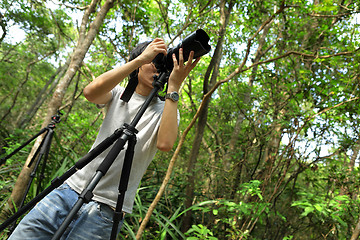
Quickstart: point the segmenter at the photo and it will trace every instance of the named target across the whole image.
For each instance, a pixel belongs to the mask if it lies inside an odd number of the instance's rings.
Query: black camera
[[[198,29],[187,37],[180,43],[174,48],[168,48],[167,55],[161,54],[157,55],[153,61],[155,65],[159,72],[166,71],[172,71],[173,67],[173,62],[172,55],[175,53],[177,59],[179,62],[179,49],[183,47],[183,53],[184,61],[187,61],[191,51],[194,51],[194,59],[202,56],[206,54],[211,50],[211,46],[208,44],[209,38],[208,34],[202,29]]]

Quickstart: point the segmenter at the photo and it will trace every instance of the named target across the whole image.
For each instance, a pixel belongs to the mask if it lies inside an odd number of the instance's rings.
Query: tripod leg
[[[40,154],[41,157],[44,156],[41,170],[39,175],[37,193],[35,194],[39,194],[41,188],[42,181],[43,183],[45,169],[49,153],[53,135],[54,133],[53,129],[50,128],[48,133],[44,142],[44,146],[42,148],[40,152],[41,156]],[[38,165],[40,164],[40,160],[42,159],[39,159]]]
[[[135,146],[136,144],[136,136],[134,135],[129,139],[128,143],[128,147],[126,151],[125,157],[120,180],[118,189],[119,191],[117,203],[113,218],[113,226],[111,234],[111,240],[115,240],[117,235],[118,227],[118,226],[124,215],[123,216],[122,208],[124,200],[125,193],[127,189],[133,159]]]
[[[54,132],[53,129],[50,128],[46,134],[43,140],[40,145],[39,149],[36,151],[39,152],[35,154],[33,158],[30,162],[28,166],[29,167],[32,165],[35,159],[35,156],[37,156],[37,160],[35,161],[35,165],[33,170],[30,175],[30,180],[28,184],[27,189],[25,193],[22,201],[20,207],[22,207],[25,200],[26,196],[29,191],[31,185],[36,175],[36,172],[38,168],[43,157],[44,155],[44,162],[47,159],[50,148],[52,137]],[[37,195],[39,192],[40,191],[37,191]],[[38,180],[41,181],[41,180],[42,179]]]
[[[37,150],[30,162],[28,166],[29,168],[35,160],[35,164],[34,168],[30,174],[30,179],[27,185],[26,190],[23,196],[19,206],[18,208],[22,208],[26,199],[26,197],[29,191],[33,181],[36,175],[36,172],[41,161],[43,156],[45,156],[44,161],[46,161],[50,148],[52,136],[53,136],[53,129],[49,128],[51,129],[46,129],[48,130],[44,138],[40,144],[40,146]],[[16,225],[16,220],[9,229],[10,233],[15,229]],[[39,185],[41,180],[42,179],[39,179]],[[39,191],[37,191],[37,196],[39,193]],[[36,162],[35,158],[37,158]]]

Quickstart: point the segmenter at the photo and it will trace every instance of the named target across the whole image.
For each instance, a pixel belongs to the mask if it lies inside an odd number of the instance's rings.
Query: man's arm
[[[99,104],[106,104],[111,98],[111,91],[115,86],[121,82],[132,72],[143,65],[149,63],[154,59],[157,54],[162,53],[167,54],[165,42],[161,39],[157,38],[149,44],[142,54],[133,60],[121,66],[104,73],[98,77],[92,82],[84,88],[83,93],[87,100],[94,103]]]
[[[84,88],[83,93],[87,100],[96,104],[105,104],[110,101],[111,97],[111,91],[115,86],[121,82],[133,71],[137,68],[141,66],[141,62],[136,59],[132,60],[134,61],[129,62],[124,65],[115,68],[109,71],[102,74],[98,77],[92,82]]]
[[[165,99],[165,105],[164,110],[162,116],[157,138],[157,148],[162,151],[170,151],[172,148],[177,138],[178,129],[177,110],[178,102],[174,102],[170,99]],[[174,91],[178,92],[182,83],[191,71],[196,65],[201,58],[196,59],[193,63],[193,58],[194,52],[191,52],[189,56],[188,62],[184,65],[183,53],[183,49],[179,49],[179,61],[178,63],[174,53],[173,57],[174,67],[172,72],[169,78],[168,84],[168,88],[167,92],[169,93]]]

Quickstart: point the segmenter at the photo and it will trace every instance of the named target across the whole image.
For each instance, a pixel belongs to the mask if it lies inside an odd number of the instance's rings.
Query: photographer
[[[132,52],[128,63],[104,73],[98,77],[86,87],[83,92],[85,97],[91,102],[101,106],[106,106],[107,113],[92,149],[125,123],[129,123],[134,117],[152,89],[153,76],[158,73],[153,61],[158,54],[167,54],[167,48],[165,42],[158,38],[150,42],[139,44]],[[131,213],[137,188],[142,177],[158,149],[162,151],[170,151],[177,138],[178,126],[178,104],[176,96],[182,83],[198,62],[200,57],[193,61],[194,52],[190,53],[188,61],[183,59],[183,49],[179,49],[179,60],[176,59],[175,54],[172,55],[174,66],[169,78],[167,92],[172,94],[167,94],[165,102],[155,97],[136,126],[138,133],[136,134],[137,140],[128,186],[125,196],[123,207],[123,213]],[[79,195],[91,179],[99,165],[111,149],[110,147],[72,176],[61,186],[50,193],[31,210],[20,223],[9,239],[34,239],[38,240],[51,238],[64,220],[75,203],[78,199]],[[125,151],[121,151],[105,176],[103,176],[93,191],[94,196],[90,202],[83,205],[63,235],[61,239],[109,239],[113,223],[112,219],[118,195],[118,188],[124,159]],[[137,82],[135,91],[128,103],[120,99],[125,89],[117,85],[129,75],[129,82],[133,81]]]

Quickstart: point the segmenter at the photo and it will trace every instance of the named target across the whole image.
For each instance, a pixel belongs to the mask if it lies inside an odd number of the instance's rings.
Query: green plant
[[[205,226],[201,225],[203,224],[200,224],[196,225],[192,225],[192,229],[191,227],[186,233],[189,237],[185,238],[188,240],[206,240],[204,239],[212,240],[216,240],[219,238],[214,237],[212,232]]]
[[[154,210],[149,223],[143,235],[143,239],[166,239],[167,237],[171,237],[171,239],[185,239],[185,235],[180,231],[180,224],[178,220],[179,218],[184,212],[181,212],[181,207],[179,207],[169,216],[163,214],[161,209]],[[148,209],[150,203],[144,204],[141,198],[139,193],[144,190],[151,191],[152,187],[151,186],[139,188],[135,200],[135,204],[133,212],[129,218],[125,218],[123,230],[119,235],[119,239],[126,239],[129,237],[135,240],[135,233],[139,228],[141,222],[145,216]],[[160,207],[163,205],[159,205]]]
[[[291,206],[296,207],[302,209],[301,218],[304,218],[310,216],[314,218],[323,223],[331,221],[332,223],[336,225],[338,229],[344,228],[348,227],[347,223],[344,219],[348,218],[349,212],[348,204],[350,206],[351,199],[346,195],[337,195],[330,198],[325,197],[321,194],[314,194],[307,192],[301,192],[297,194],[300,196],[300,200],[294,201]]]

